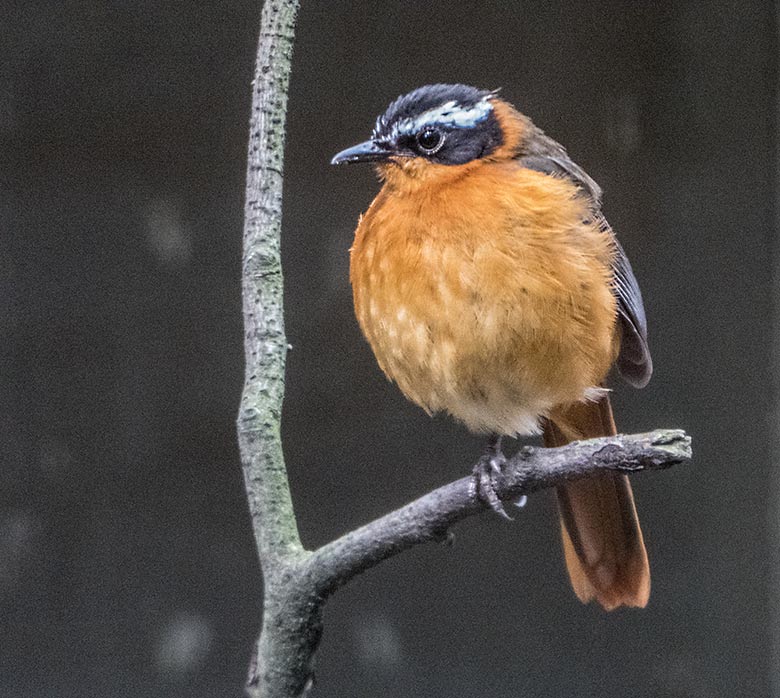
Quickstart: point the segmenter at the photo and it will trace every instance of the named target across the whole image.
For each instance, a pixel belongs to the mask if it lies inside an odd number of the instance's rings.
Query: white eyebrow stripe
[[[413,119],[408,118],[401,120],[393,125],[390,137],[394,139],[401,135],[414,135],[425,126],[435,124],[460,128],[470,128],[483,121],[488,117],[493,108],[488,96],[469,107],[464,109],[458,102],[451,100],[437,107],[424,112]]]

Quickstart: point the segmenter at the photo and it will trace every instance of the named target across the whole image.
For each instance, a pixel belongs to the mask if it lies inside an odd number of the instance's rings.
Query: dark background
[[[375,116],[398,94],[430,81],[459,81],[495,88],[559,140],[606,190],[606,212],[627,250],[644,291],[657,373],[641,393],[615,386],[618,424],[626,432],[674,425],[695,436],[695,465],[633,479],[654,575],[650,607],[608,614],[575,601],[563,568],[554,503],[547,494],[533,496],[512,525],[487,515],[458,526],[455,547],[427,546],[395,558],[344,588],[328,605],[315,696],[513,697],[517,696],[654,697],[769,696],[778,667],[773,665],[775,529],[772,265],[775,244],[777,43],[773,3],[756,1],[598,2],[303,1],[291,88],[283,250],[290,353],[283,439],[304,544],[315,546],[468,471],[482,444],[445,418],[429,419],[382,378],[352,316],[347,253],[354,225],[379,186],[368,168],[331,169],[330,155],[368,136]],[[243,371],[239,278],[246,136],[259,7],[257,2],[4,0],[0,7],[0,697],[239,697],[260,614],[261,587],[235,442],[234,423]]]

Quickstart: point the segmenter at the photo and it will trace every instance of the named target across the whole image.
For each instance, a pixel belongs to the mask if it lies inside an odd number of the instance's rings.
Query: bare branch
[[[263,7],[254,79],[246,187],[243,268],[243,303],[246,367],[245,382],[238,419],[238,435],[250,511],[260,558],[266,580],[279,568],[279,562],[303,554],[292,506],[280,436],[280,427],[287,343],[284,330],[280,244],[282,205],[282,179],[287,99],[297,0],[267,0]]]
[[[299,538],[282,451],[280,426],[287,344],[284,331],[280,247],[283,158],[287,98],[297,0],[266,0],[263,6],[253,92],[247,171],[242,287],[245,334],[246,374],[237,426],[249,506],[264,579],[263,621],[246,687],[252,698],[298,698],[307,694],[313,682],[313,660],[322,632],[322,610],[328,595],[361,572],[414,545],[444,537],[452,524],[486,509],[476,492],[474,478],[468,476],[439,489],[311,553],[303,549]],[[643,435],[610,437],[574,443],[558,449],[524,449],[510,460],[494,484],[499,497],[506,500],[603,470],[630,472],[663,467],[690,460],[690,439],[681,431],[659,431]]]
[[[305,564],[310,581],[320,595],[329,594],[358,574],[386,559],[415,545],[444,538],[451,526],[469,516],[485,511],[487,507],[477,495],[474,477],[465,477],[431,492],[409,504],[350,533],[315,551]],[[572,443],[560,448],[551,449],[526,447],[508,461],[501,476],[495,482],[497,495],[503,500],[515,500],[523,495],[606,470],[628,473],[668,467],[691,460],[691,439],[681,430],[659,430],[646,434],[613,436]]]
[[[280,431],[287,343],[284,330],[280,244],[285,125],[295,21],[299,0],[266,0],[263,6],[254,79],[247,168],[242,281],[246,371],[237,428],[248,501],[265,585],[263,623],[249,672],[246,691],[259,698],[287,698],[304,694],[311,682],[311,663],[320,634],[317,613],[306,610],[306,602],[288,583],[291,572],[305,555],[297,529],[282,450]]]

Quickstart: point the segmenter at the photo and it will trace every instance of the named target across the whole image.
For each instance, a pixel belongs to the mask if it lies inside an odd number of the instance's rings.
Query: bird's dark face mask
[[[340,152],[331,160],[332,164],[371,162],[397,165],[411,173],[423,171],[425,163],[436,165],[457,166],[492,155],[504,142],[501,126],[495,112],[495,93],[460,85],[435,85],[424,87],[400,98],[391,104],[383,115],[378,118],[371,139]]]

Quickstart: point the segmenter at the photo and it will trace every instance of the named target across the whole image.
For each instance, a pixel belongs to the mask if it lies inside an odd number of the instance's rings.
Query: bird
[[[479,496],[500,514],[506,515],[492,483],[506,461],[501,448],[501,438],[542,434],[544,447],[558,447],[575,440],[617,434],[606,381],[613,367],[632,387],[644,387],[653,374],[642,295],[627,256],[601,210],[602,189],[557,143],[497,92],[460,84],[431,84],[398,97],[377,119],[370,139],[336,154],[331,164],[373,163],[383,186],[360,219],[350,251],[350,273],[356,317],[381,369],[409,400],[431,414],[445,411],[473,432],[487,435],[487,446],[474,471]],[[647,606],[650,592],[649,563],[630,484],[624,474],[603,473],[556,487],[565,563],[574,592],[583,603],[595,600],[605,609]]]

